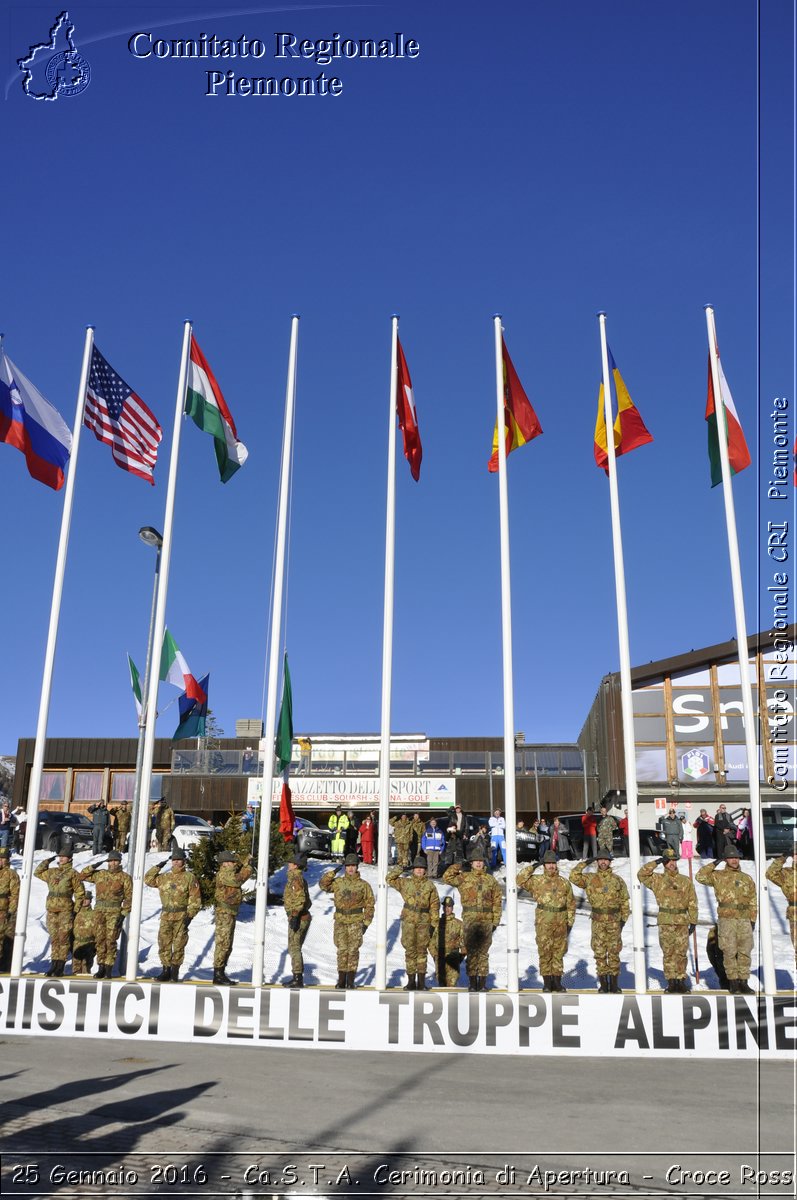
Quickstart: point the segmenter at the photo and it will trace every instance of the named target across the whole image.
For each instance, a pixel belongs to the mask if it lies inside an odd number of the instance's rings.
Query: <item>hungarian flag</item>
[[[235,424],[217,381],[193,335],[191,341],[189,371],[184,412],[191,417],[199,428],[213,436],[221,481],[226,483],[246,460],[249,453],[243,443],[238,440]]]
[[[180,723],[171,740],[179,740],[194,737],[201,737],[205,736],[208,707],[209,673],[200,682],[198,686],[202,696],[201,700],[184,692],[178,699],[178,703],[180,718]]]
[[[617,413],[613,427],[613,438],[616,457],[629,452],[653,440],[630,396],[610,350],[607,345],[608,360],[610,369],[611,411]],[[602,381],[599,389],[598,410],[594,438],[594,456],[597,465],[605,470],[608,476],[608,449],[605,420],[604,386]]]
[[[293,727],[292,716],[292,693],[287,654],[284,655],[284,683],[282,701],[275,746],[275,755],[278,761],[278,770],[282,772],[289,768],[292,755]]]
[[[735,475],[750,465],[751,458],[735,407],[733,399],[718,355],[717,364],[721,395],[724,406],[729,464],[731,475]],[[705,419],[708,424],[708,443],[711,472],[711,487],[716,486],[722,482],[722,473],[714,390],[711,367],[711,359],[709,354],[708,373],[708,392]]]
[[[141,718],[142,708],[142,694],[139,673],[130,655],[127,655],[131,686],[133,693],[138,717]]]
[[[167,628],[164,633],[159,677],[161,681],[167,682],[185,691],[187,697],[200,703],[206,703],[207,699],[205,691],[192,674],[184,657]]]
[[[419,480],[422,457],[422,448],[417,420],[412,384],[407,364],[400,341],[397,338],[397,379],[396,400],[398,423],[403,435],[405,457],[409,464],[412,476],[415,481]]]
[[[286,841],[292,841],[294,837],[294,830],[295,818],[292,806],[291,790],[289,786],[289,769],[287,766],[283,773],[283,782],[280,802],[279,819],[279,830]]]
[[[543,432],[536,414],[528,399],[511,360],[502,336],[503,387],[504,391],[504,412],[506,435],[506,454],[526,444]],[[493,473],[499,471],[498,436],[498,423],[496,420],[493,442],[493,452],[488,464],[488,470]]]

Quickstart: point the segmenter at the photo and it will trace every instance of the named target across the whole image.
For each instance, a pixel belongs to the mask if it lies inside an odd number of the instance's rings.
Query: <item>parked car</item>
[[[216,828],[203,818],[192,814],[174,813],[175,825],[170,844],[170,850],[180,848],[187,852],[202,840],[212,835]]]
[[[792,854],[797,828],[797,804],[787,802],[763,803],[761,810],[764,829],[765,857],[773,857]],[[732,818],[737,825],[744,810],[740,808],[730,812]]]
[[[330,830],[321,828],[306,818],[295,818],[295,841],[298,850],[302,855],[331,858],[331,847],[332,836]]]
[[[91,850],[93,842],[92,823],[82,814],[73,814],[56,811],[40,811],[37,820],[36,849],[44,849],[55,854],[64,842],[71,842],[74,851]]]

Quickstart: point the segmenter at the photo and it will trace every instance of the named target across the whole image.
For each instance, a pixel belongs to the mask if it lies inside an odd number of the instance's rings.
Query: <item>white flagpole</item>
[[[636,995],[647,992],[642,886],[637,877],[640,865],[638,802],[627,608],[614,438],[614,417],[611,400],[612,393],[606,334],[606,314],[599,312],[604,398],[604,410],[609,476],[621,684],[621,702],[628,825],[634,982]]]
[[[264,944],[267,912],[268,870],[273,781],[274,777],[277,694],[280,681],[282,611],[283,607],[287,516],[290,482],[293,421],[296,391],[296,375],[299,315],[293,315],[292,319],[285,403],[284,424],[277,524],[277,540],[271,625],[262,792],[260,812],[252,982],[257,988],[264,983]]]
[[[517,992],[519,987],[518,917],[516,876],[517,872],[514,719],[512,655],[510,556],[507,477],[506,468],[506,437],[504,407],[505,402],[502,345],[502,329],[501,314],[495,314],[494,321],[498,442],[501,579],[504,713],[504,806],[506,826],[506,908],[507,943],[507,991]]]
[[[721,389],[719,374],[717,341],[713,307],[706,304],[705,309],[721,466],[736,632],[748,770],[751,815],[754,825],[755,872],[759,904],[759,930],[764,989],[765,994],[774,994],[776,987],[768,884],[765,875],[765,842],[760,800],[759,755],[755,737],[755,724],[750,677],[749,658],[739,551],[727,440],[727,428],[724,399]],[[762,714],[761,720],[766,721],[766,714]]]
[[[376,945],[375,988],[384,991],[386,984],[387,930],[387,892],[386,877],[389,842],[390,762],[390,729],[391,711],[395,541],[395,486],[396,424],[398,315],[393,315],[392,322],[387,485],[382,675],[380,776],[377,872]]]
[[[126,965],[126,979],[133,980],[137,976],[143,889],[143,880],[148,842],[149,805],[157,712],[157,702],[160,671],[160,656],[165,627],[168,585],[172,544],[177,475],[183,412],[185,401],[192,328],[191,320],[185,320],[183,342],[177,390],[161,552],[161,561],[153,637],[153,659],[145,702],[145,734],[140,780],[140,797],[132,874],[133,886]]]
[[[87,326],[67,476],[64,491],[62,517],[53,588],[33,761],[27,795],[27,819],[12,958],[11,975],[21,975],[37,831],[42,771],[45,757],[47,728],[62,595],[71,520],[80,435],[83,421],[85,401],[94,337],[94,326]]]

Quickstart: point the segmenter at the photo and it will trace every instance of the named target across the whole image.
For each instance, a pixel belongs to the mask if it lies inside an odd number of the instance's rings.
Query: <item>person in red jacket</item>
[[[593,809],[588,809],[582,816],[581,820],[583,832],[583,839],[582,858],[595,858],[597,851],[597,815]]]
[[[370,815],[366,815],[359,827],[359,840],[362,856],[363,863],[370,865],[374,863],[374,850],[375,824]]]
[[[628,814],[626,809],[618,821],[619,830],[623,840],[623,845],[624,855],[628,858],[629,852],[628,827]]]

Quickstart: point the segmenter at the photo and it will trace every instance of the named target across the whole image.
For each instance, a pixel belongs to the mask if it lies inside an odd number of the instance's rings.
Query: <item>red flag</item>
[[[409,464],[412,476],[415,481],[419,480],[422,457],[422,448],[418,426],[411,379],[401,344],[397,337],[397,378],[396,403],[398,423],[403,435],[404,445],[404,454]]]
[[[524,390],[507,350],[505,342],[502,336],[505,433],[506,454],[526,444],[543,432],[536,414]],[[499,471],[498,426],[496,421],[493,442],[493,450],[487,468],[492,474]]]
[[[279,830],[286,841],[293,841],[295,818],[292,806],[291,791],[288,783],[289,769],[286,769],[283,775],[283,785],[280,803],[279,822]]]

